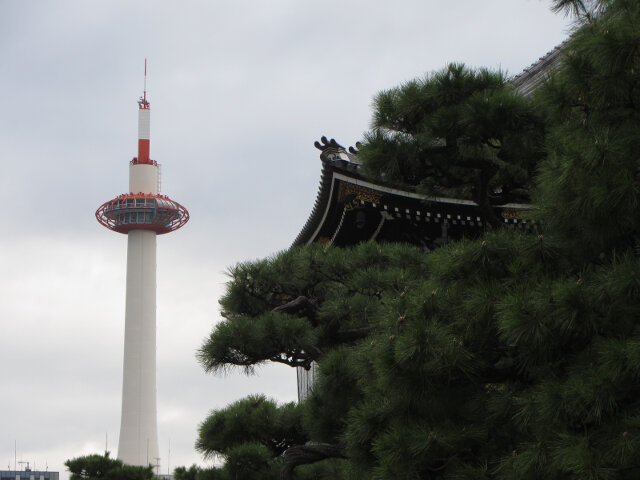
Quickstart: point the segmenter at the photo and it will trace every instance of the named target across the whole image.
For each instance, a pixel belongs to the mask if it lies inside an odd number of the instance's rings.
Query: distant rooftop
[[[20,471],[14,470],[0,470],[0,480],[59,480],[59,472],[49,471],[39,471],[28,469]]]
[[[542,82],[548,77],[552,70],[559,62],[561,54],[565,47],[567,41],[565,41],[541,57],[537,61],[526,68],[511,80],[518,92],[527,97],[531,95]]]

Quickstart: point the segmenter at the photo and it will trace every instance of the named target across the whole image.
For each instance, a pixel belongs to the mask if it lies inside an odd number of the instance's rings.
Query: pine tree
[[[637,244],[640,221],[636,213],[640,205],[638,154],[640,146],[640,54],[638,50],[640,13],[637,2],[628,0],[591,2],[588,9],[583,2],[569,2],[557,1],[557,7],[578,12],[578,27],[567,47],[563,66],[548,87],[541,92],[546,114],[554,123],[549,135],[549,154],[543,163],[539,183],[539,204],[546,222],[589,261],[597,254],[609,257],[614,250],[620,252]]]
[[[110,458],[110,453],[106,451],[104,455],[100,455],[96,454],[78,457],[66,461],[65,465],[71,474],[70,480],[96,480],[100,479],[109,480],[150,480],[154,478],[153,470],[151,466],[146,467],[125,465],[119,460]]]
[[[531,102],[516,93],[502,73],[481,69],[475,70],[459,64],[450,64],[444,69],[424,78],[411,81],[397,88],[379,93],[374,100],[373,130],[366,135],[358,153],[369,176],[383,181],[412,186],[429,195],[472,199],[478,204],[481,215],[487,223],[497,226],[501,224],[490,205],[528,198],[528,189],[537,162],[541,157],[542,122],[536,115]]]
[[[495,228],[480,239],[452,242],[429,254],[407,245],[363,244],[348,250],[315,246],[289,250],[262,261],[238,265],[233,271],[222,303],[224,319],[199,354],[205,368],[215,371],[235,366],[247,368],[268,360],[307,368],[311,361],[319,362],[319,378],[309,398],[297,406],[279,406],[258,398],[244,400],[206,419],[200,433],[199,448],[223,453],[241,442],[246,450],[226,457],[229,470],[245,464],[256,466],[256,478],[433,479],[634,479],[640,477],[640,269],[637,205],[640,188],[640,4],[635,0],[555,0],[554,9],[576,15],[576,30],[565,46],[564,63],[532,103],[520,98],[493,75],[453,65],[424,81],[413,82],[378,97],[373,129],[360,152],[370,175],[427,189],[452,188],[469,192],[481,207],[495,187],[508,191],[536,184],[535,200],[543,230],[535,235]],[[468,118],[484,98],[510,99],[496,130],[489,114]],[[268,404],[269,413],[254,422],[251,408],[237,422],[227,412],[253,405],[258,411]],[[465,165],[470,158],[492,166],[490,170]],[[247,420],[255,427],[236,437]]]

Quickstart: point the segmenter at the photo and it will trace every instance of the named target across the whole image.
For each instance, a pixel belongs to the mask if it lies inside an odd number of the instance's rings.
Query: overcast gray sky
[[[219,318],[217,301],[224,288],[226,269],[237,262],[268,256],[289,246],[312,210],[320,177],[320,162],[313,142],[324,135],[352,146],[369,126],[371,98],[377,92],[457,61],[517,73],[566,38],[568,20],[550,13],[548,0],[333,0],[141,1],[119,0],[0,0],[0,329],[0,469],[13,468],[15,443],[18,458],[40,469],[64,471],[63,461],[79,455],[118,449],[124,320],[126,237],[101,228],[93,216],[98,206],[128,189],[128,162],[137,152],[137,99],[142,92],[144,57],[149,61],[147,88],[151,106],[151,157],[162,164],[163,192],[189,208],[192,220],[181,230],[158,238],[158,414],[162,472],[179,465],[205,464],[193,448],[197,428],[208,412],[252,393],[262,392],[283,402],[296,400],[295,371],[285,366],[264,367],[252,378],[237,372],[222,378],[204,374],[194,354]]]

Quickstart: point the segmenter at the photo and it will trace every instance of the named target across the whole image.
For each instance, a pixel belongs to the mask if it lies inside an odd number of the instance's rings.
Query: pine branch
[[[317,308],[315,300],[311,300],[305,296],[298,296],[297,298],[285,304],[276,307],[271,310],[275,313],[279,312],[291,315],[298,315],[301,313],[305,315],[309,320],[312,326],[317,326],[316,315]]]
[[[373,332],[375,328],[371,326],[367,327],[339,331],[334,335],[339,343],[352,343],[358,340],[365,338]]]
[[[309,442],[304,445],[298,445],[288,448],[283,455],[283,465],[280,471],[280,480],[292,480],[293,476],[293,471],[297,466],[310,464],[331,458],[340,458],[345,459],[347,457],[342,448],[337,445],[325,443],[315,443]]]
[[[272,312],[281,312],[291,314],[295,314],[304,309],[315,309],[315,303],[310,300],[305,296],[298,296],[297,298],[285,304],[279,306],[272,309]]]
[[[279,355],[268,358],[269,360],[276,363],[281,363],[293,367],[301,367],[307,370],[309,369],[311,364],[314,360],[310,357],[301,356],[298,358],[291,358],[288,356],[284,356]]]

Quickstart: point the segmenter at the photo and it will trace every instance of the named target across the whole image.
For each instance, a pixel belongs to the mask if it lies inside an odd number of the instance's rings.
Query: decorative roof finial
[[[314,146],[318,149],[322,151],[324,151],[330,148],[345,150],[344,147],[336,142],[335,139],[327,140],[326,136],[322,136],[321,139],[322,144],[319,143],[321,142],[316,141],[314,142]]]

